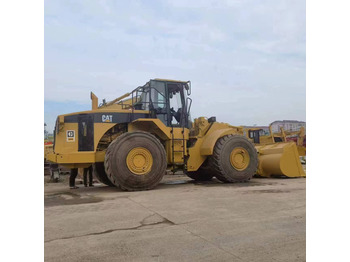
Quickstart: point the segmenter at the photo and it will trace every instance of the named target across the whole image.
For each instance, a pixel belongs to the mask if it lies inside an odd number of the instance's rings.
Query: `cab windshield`
[[[134,103],[132,108],[139,110],[146,110],[150,111],[151,116],[160,119],[166,126],[183,127],[188,126],[188,122],[187,101],[187,93],[188,87],[187,83],[179,82],[170,82],[164,81],[152,80],[143,86],[136,89],[136,97],[138,97],[138,102]]]

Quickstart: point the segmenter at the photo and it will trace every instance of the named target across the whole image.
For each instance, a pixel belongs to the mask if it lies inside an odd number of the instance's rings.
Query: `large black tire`
[[[131,191],[144,190],[148,190],[157,186],[166,172],[167,162],[165,149],[158,139],[152,134],[146,132],[136,131],[138,132],[127,133],[123,134],[115,139],[109,146],[107,149],[105,157],[105,171],[110,181],[116,186],[123,190]],[[148,150],[148,151],[152,157],[153,162],[148,172],[142,175],[136,174],[129,169],[127,163],[127,159],[129,152],[133,149],[140,148],[140,147]]]
[[[238,182],[242,182],[250,180],[256,172],[258,164],[258,157],[257,152],[252,142],[249,141],[246,137],[239,135],[227,135],[217,140],[215,146],[213,155],[209,157],[209,162],[210,166],[213,170],[216,178],[223,182],[229,182],[227,183]],[[231,163],[230,158],[231,152],[236,148],[241,148],[245,149],[249,156],[249,164],[243,170],[239,170],[234,167]]]
[[[115,186],[109,179],[105,171],[104,163],[102,162],[98,162],[92,165],[93,169],[93,174],[97,179],[100,182],[108,186],[114,187]]]

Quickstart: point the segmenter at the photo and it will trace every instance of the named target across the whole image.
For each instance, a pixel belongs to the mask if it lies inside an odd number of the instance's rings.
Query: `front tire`
[[[153,135],[149,133],[139,131],[137,132],[123,134],[115,139],[109,146],[107,149],[105,157],[105,171],[110,181],[116,186],[124,190],[130,191],[145,190],[151,189],[157,186],[165,174],[167,165],[165,149],[158,139]]]
[[[213,155],[209,157],[209,161],[210,165],[214,172],[216,178],[223,182],[229,182],[227,183],[238,182],[242,182],[250,180],[256,172],[258,164],[258,157],[257,152],[253,144],[246,137],[239,135],[227,135],[217,140],[214,150]]]
[[[98,162],[92,165],[93,169],[93,174],[97,179],[100,182],[108,186],[114,187],[115,186],[109,179],[105,171],[104,163],[102,162]]]

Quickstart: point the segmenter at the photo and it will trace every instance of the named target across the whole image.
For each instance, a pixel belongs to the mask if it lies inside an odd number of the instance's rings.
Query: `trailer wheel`
[[[115,185],[123,190],[131,191],[142,190],[148,190],[157,186],[165,174],[167,165],[165,149],[158,139],[152,134],[146,132],[136,131],[138,132],[126,133],[118,137],[111,143],[107,149],[105,157],[105,171],[110,181]]]
[[[246,137],[239,135],[227,135],[217,140],[215,146],[213,155],[209,157],[209,161],[210,165],[214,172],[215,177],[223,182],[242,182],[250,180],[256,172],[258,164],[258,157],[257,152],[253,144]]]
[[[108,186],[114,187],[115,186],[109,179],[105,171],[104,163],[102,162],[98,162],[92,165],[93,169],[93,174],[97,179],[100,182]]]

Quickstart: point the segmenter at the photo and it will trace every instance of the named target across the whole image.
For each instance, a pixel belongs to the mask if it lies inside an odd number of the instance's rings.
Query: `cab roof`
[[[183,83],[187,83],[190,81],[186,81],[174,80],[166,79],[156,78],[154,79],[150,79],[153,80],[157,81],[170,82]]]

